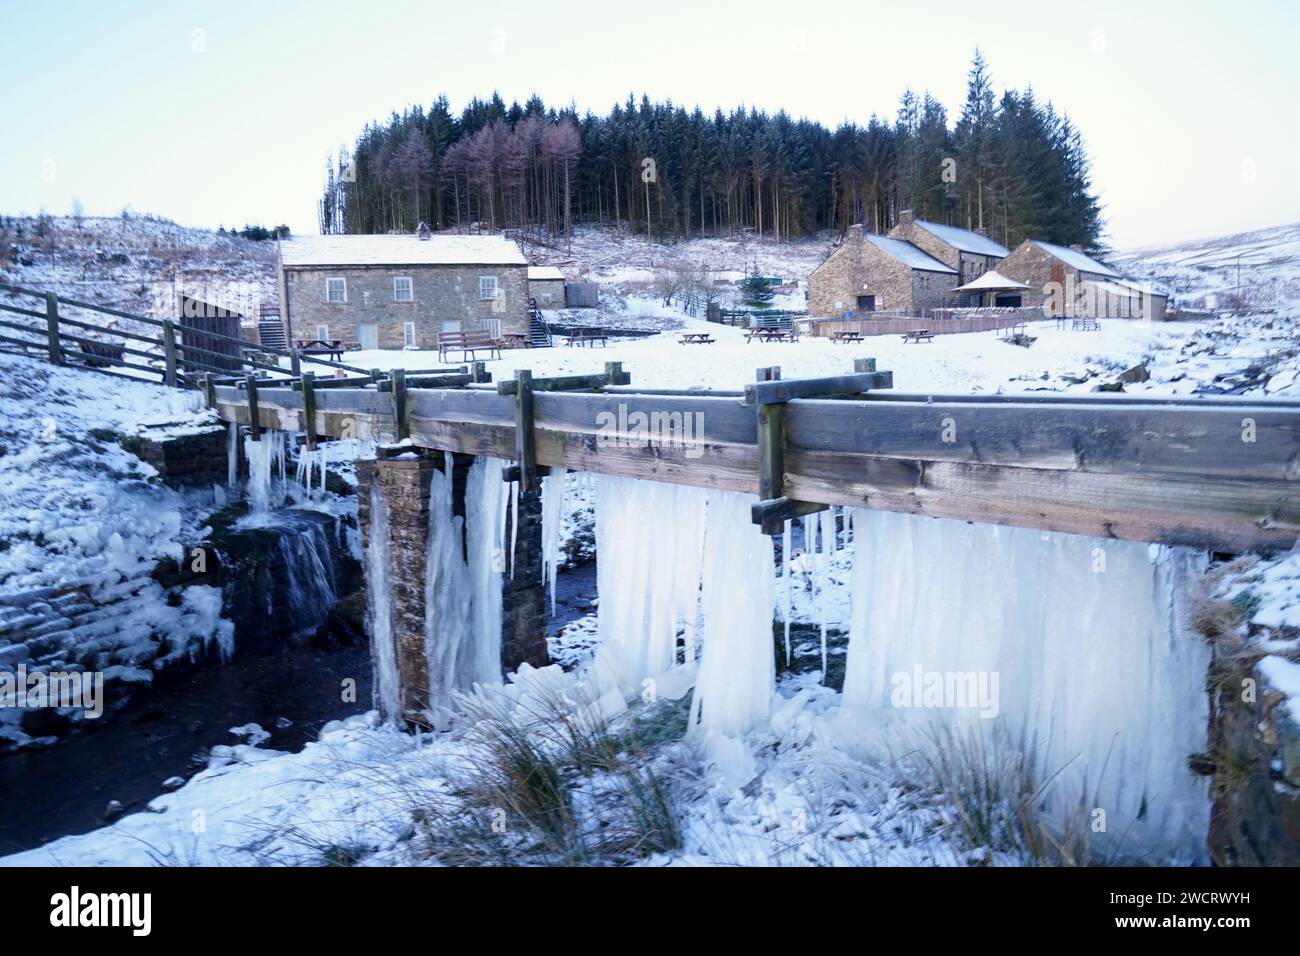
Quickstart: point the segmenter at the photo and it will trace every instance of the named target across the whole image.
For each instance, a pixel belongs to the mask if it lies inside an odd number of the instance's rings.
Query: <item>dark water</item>
[[[120,801],[126,813],[138,811],[163,791],[162,781],[174,776],[189,776],[204,768],[206,751],[214,745],[242,743],[228,728],[254,722],[272,735],[263,747],[296,752],[316,737],[323,724],[371,709],[372,677],[369,649],[363,644],[326,649],[313,646],[286,646],[276,653],[237,654],[228,664],[206,668],[180,679],[163,680],[124,711],[96,726],[93,721],[49,749],[0,757],[0,854],[36,847],[62,836],[86,832],[106,824],[105,811],[110,801]],[[557,612],[548,619],[550,633],[592,611],[595,592],[595,563],[590,563],[557,575]],[[341,689],[345,678],[356,680],[356,703],[343,703]],[[286,727],[276,727],[282,718],[292,722]]]

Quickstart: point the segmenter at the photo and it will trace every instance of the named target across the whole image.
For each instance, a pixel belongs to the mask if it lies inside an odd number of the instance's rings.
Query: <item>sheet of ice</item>
[[[1205,781],[1187,770],[1186,757],[1203,749],[1209,707],[1204,690],[1209,649],[1184,623],[1185,583],[1206,566],[1202,554],[1141,544],[874,511],[856,512],[852,622],[841,719],[865,742],[894,739],[938,726],[997,736],[1031,756],[1039,781],[1052,780],[1043,799],[1050,812],[1063,814],[1083,807],[1105,811],[1106,830],[1129,851],[1148,849],[1202,860],[1209,806]]]
[[[599,475],[595,477],[598,614],[597,630],[600,643],[593,666],[596,679],[604,690],[615,686],[628,694],[639,693],[641,681],[668,670],[678,662],[678,635],[684,632],[684,662],[694,661],[696,649],[694,634],[698,615],[707,491],[691,487],[611,475]]]
[[[275,430],[264,430],[257,441],[250,436],[245,437],[244,445],[249,474],[247,489],[249,508],[249,520],[254,523],[263,518],[274,508],[281,506],[285,502],[286,488],[285,456],[286,433]],[[278,470],[280,480],[275,479]]]
[[[702,579],[703,646],[690,723],[693,733],[707,738],[713,734],[737,737],[768,720],[775,682],[775,659],[772,624],[775,595],[775,573],[772,541],[752,522],[751,509],[757,497],[736,492],[710,491],[708,497]]]

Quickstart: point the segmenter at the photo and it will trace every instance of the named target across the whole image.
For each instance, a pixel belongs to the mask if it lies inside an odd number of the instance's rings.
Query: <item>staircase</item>
[[[262,317],[258,323],[258,336],[260,344],[267,347],[278,349],[287,349],[287,344],[283,326],[278,317]]]
[[[535,301],[530,299],[529,308],[529,326],[528,347],[533,348],[550,348],[553,344],[550,333],[542,316],[541,310],[537,308]]]

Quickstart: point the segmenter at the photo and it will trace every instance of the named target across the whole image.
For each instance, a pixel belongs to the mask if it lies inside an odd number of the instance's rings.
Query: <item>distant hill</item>
[[[1184,306],[1217,305],[1224,308],[1236,305],[1239,285],[1241,306],[1256,308],[1281,308],[1300,303],[1300,222],[1251,232],[1115,253],[1108,261],[1133,277],[1147,280],[1175,295]]]

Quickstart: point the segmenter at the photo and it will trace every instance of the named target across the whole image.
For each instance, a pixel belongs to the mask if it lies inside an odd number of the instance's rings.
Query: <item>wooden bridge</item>
[[[221,419],[304,434],[310,447],[320,438],[352,437],[515,460],[526,491],[546,467],[615,474],[758,494],[755,519],[773,532],[784,519],[834,503],[1115,538],[1236,550],[1260,546],[1290,547],[1300,533],[1300,402],[1233,398],[1140,398],[1121,395],[951,395],[893,392],[891,375],[860,359],[853,374],[810,380],[780,380],[778,369],[759,369],[759,381],[740,389],[707,391],[633,387],[618,363],[607,363],[605,374],[538,379],[521,370],[513,380],[492,384],[482,364],[408,373],[370,370],[212,333],[189,343],[173,324],[22,287],[0,286],[0,291],[35,298],[34,307],[0,303],[0,347],[35,350],[57,363],[79,360],[103,372],[156,375],[164,384],[202,388]],[[66,316],[67,308],[105,314],[119,323],[113,330]],[[303,368],[325,368],[337,377],[319,378]],[[228,373],[231,353],[242,368],[239,376]]]

